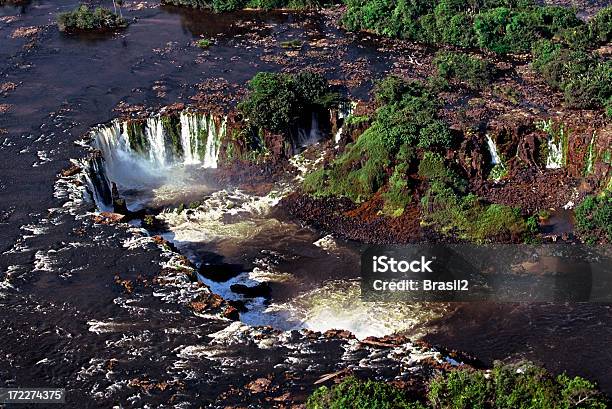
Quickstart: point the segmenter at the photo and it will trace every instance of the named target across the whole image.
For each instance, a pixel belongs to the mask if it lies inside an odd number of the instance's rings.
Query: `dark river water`
[[[299,71],[307,67],[319,69],[329,78],[349,81],[345,93],[365,99],[373,81],[389,72],[410,72],[422,76],[419,61],[428,57],[424,49],[347,35],[332,27],[333,15],[300,15],[246,12],[220,16],[159,6],[154,2],[126,2],[124,14],[135,22],[122,34],[72,37],[59,33],[53,23],[55,14],[75,7],[75,1],[30,1],[26,6],[0,6],[0,84],[13,83],[16,87],[0,93],[0,369],[0,387],[67,387],[69,407],[149,406],[214,407],[243,402],[271,406],[262,396],[243,396],[234,388],[266,375],[291,383],[291,393],[305,396],[319,376],[353,365],[373,376],[390,379],[402,372],[398,362],[349,343],[245,325],[191,312],[184,301],[204,290],[191,282],[157,288],[152,280],[170,256],[148,241],[139,229],[95,224],[87,213],[96,210],[92,202],[76,200],[58,181],[58,173],[86,151],[77,143],[92,126],[113,120],[118,103],[155,108],[178,102],[190,103],[190,98],[213,84],[243,84],[258,71]],[[423,336],[432,343],[469,352],[488,364],[495,360],[530,359],[556,372],[566,371],[598,381],[604,390],[612,394],[612,307],[603,304],[487,304],[379,306],[360,303],[355,282],[359,244],[339,242],[291,222],[290,215],[250,214],[230,220],[205,217],[197,229],[169,213],[170,229],[164,235],[195,261],[215,254],[252,272],[275,276],[277,295],[271,305],[255,305],[242,319],[247,324],[266,324],[282,330],[306,327],[317,331],[338,327],[366,336],[402,331]],[[225,190],[211,189],[211,209],[261,200],[234,194],[229,187]],[[294,38],[309,39],[308,49],[298,55],[286,54],[277,43]],[[126,294],[114,282],[116,276],[139,283],[134,293]],[[191,45],[199,37],[215,38],[215,45],[206,52]],[[226,287],[208,281],[213,290],[230,297]],[[38,33],[22,35],[18,28],[36,27]],[[289,280],[299,279],[300,286],[282,284],[290,271]]]

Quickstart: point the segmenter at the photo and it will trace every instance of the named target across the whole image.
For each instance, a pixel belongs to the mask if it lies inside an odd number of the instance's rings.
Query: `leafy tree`
[[[262,129],[266,129],[276,133],[285,133],[303,116],[319,109],[329,109],[338,99],[337,93],[332,92],[325,78],[319,74],[309,72],[305,72],[295,75],[261,72],[253,77],[248,83],[249,95],[238,105],[239,109],[253,126]]]
[[[99,7],[92,10],[86,5],[81,5],[72,11],[59,14],[56,19],[59,30],[68,32],[79,31],[108,30],[112,29],[123,28],[127,26],[126,21],[120,16],[108,9]]]
[[[308,399],[306,405],[306,409],[420,409],[426,408],[421,404],[410,400],[402,390],[383,382],[367,381],[361,381],[353,377],[348,377],[339,384],[329,388],[325,386],[319,388]]]
[[[448,80],[454,79],[465,83],[471,88],[476,89],[481,88],[487,85],[491,82],[495,72],[493,65],[486,60],[463,53],[447,52],[439,52],[436,56],[433,62],[437,69],[439,75]]]

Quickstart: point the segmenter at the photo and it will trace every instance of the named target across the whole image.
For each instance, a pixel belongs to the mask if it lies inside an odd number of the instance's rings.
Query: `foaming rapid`
[[[92,145],[99,152],[88,159],[85,164],[87,182],[96,203],[102,208],[108,208],[112,203],[112,183],[116,184],[118,189],[127,200],[131,211],[147,205],[156,205],[170,202],[180,196],[205,192],[210,190],[202,179],[202,168],[213,169],[217,167],[221,141],[226,133],[226,118],[183,110],[176,115],[166,115],[160,114],[141,120],[120,121],[116,120],[107,125],[102,125],[91,131]]]
[[[448,308],[443,304],[413,303],[400,303],[366,302],[361,299],[360,283],[356,280],[335,279],[327,281],[317,288],[303,293],[286,303],[272,303],[264,310],[264,318],[270,322],[258,322],[273,325],[281,318],[283,322],[294,323],[293,328],[306,328],[316,331],[325,331],[331,329],[341,329],[351,331],[357,338],[361,339],[371,336],[380,337],[400,332],[409,332],[413,335],[422,335],[414,332],[420,324],[441,317]]]
[[[222,255],[224,263],[243,265],[243,271],[226,281],[220,282],[200,274],[199,279],[225,299],[242,302],[247,310],[239,314],[243,323],[255,326],[265,325],[284,330],[305,328],[318,331],[334,329],[349,330],[359,338],[388,335],[400,332],[408,332],[418,335],[415,329],[422,323],[442,316],[448,307],[442,304],[365,302],[361,298],[359,282],[356,275],[359,270],[359,249],[355,245],[338,240],[329,235],[322,238],[314,231],[274,217],[274,207],[288,190],[278,189],[264,196],[253,196],[239,190],[218,191],[209,196],[195,209],[162,212],[158,217],[168,228],[165,238],[175,243],[180,250],[199,266],[211,263],[210,254]],[[245,296],[232,290],[237,286],[260,289],[262,285],[272,289],[270,295]]]

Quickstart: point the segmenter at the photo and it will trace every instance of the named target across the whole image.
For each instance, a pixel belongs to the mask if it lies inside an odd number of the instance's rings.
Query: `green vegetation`
[[[212,40],[208,39],[200,39],[196,41],[196,46],[203,49],[207,49],[215,43]]]
[[[218,13],[229,12],[246,8],[268,10],[285,8],[286,9],[308,9],[319,8],[331,4],[331,2],[315,0],[162,0],[162,4],[188,7],[211,10]]]
[[[521,99],[522,95],[516,88],[509,86],[495,86],[493,90],[495,94],[499,97],[504,99],[514,104],[518,104]]]
[[[306,409],[416,409],[425,409],[425,406],[408,398],[404,391],[384,382],[366,381],[361,381],[354,377],[348,377],[339,384],[330,388],[323,386],[317,389],[308,399],[306,405]]]
[[[143,154],[148,150],[150,143],[148,139],[145,134],[145,122],[136,120],[134,121],[129,121],[124,125],[125,129],[123,130],[127,133],[130,146],[130,148],[136,152]]]
[[[171,148],[172,153],[174,157],[179,158],[183,156],[183,151],[180,130],[180,121],[177,115],[171,115],[169,116],[161,116],[161,122],[167,139]]]
[[[599,240],[603,240],[612,241],[612,194],[607,190],[598,196],[588,196],[575,208],[575,220],[577,230],[584,239],[589,243],[593,243]]]
[[[549,39],[567,30],[579,27],[587,27],[577,18],[574,9],[555,6],[539,6],[529,0],[475,0],[466,2],[453,0],[407,1],[379,0],[346,0],[347,11],[343,19],[344,26],[350,30],[370,30],[382,35],[429,43],[442,43],[464,47],[479,47],[501,53],[529,51],[533,43],[540,39]],[[600,39],[608,35],[610,14],[603,13],[591,29]]]
[[[447,126],[437,116],[440,104],[431,85],[423,82],[407,81],[391,75],[376,86],[375,98],[380,105],[370,126],[364,133],[327,167],[308,174],[303,183],[304,190],[316,196],[344,196],[356,202],[369,201],[378,191],[384,201],[382,213],[391,216],[399,216],[412,199],[412,193],[417,181],[424,192],[422,199],[424,221],[446,234],[452,234],[471,241],[481,242],[491,238],[520,239],[528,230],[519,210],[502,205],[482,203],[479,198],[471,194],[466,195],[467,182],[447,164],[443,154],[452,144],[452,135]],[[410,168],[418,168],[418,181],[410,178]]]
[[[383,382],[361,381],[354,377],[348,377],[340,383],[331,387],[321,386],[308,398],[306,405],[307,409],[422,409],[428,408],[441,409],[547,409],[566,408],[605,409],[608,402],[605,396],[599,392],[594,384],[580,377],[570,377],[564,374],[554,377],[544,369],[529,363],[506,365],[497,363],[488,375],[483,371],[468,369],[460,369],[439,375],[429,382],[425,403],[420,402],[407,394],[404,390]]]
[[[533,68],[542,75],[544,79],[550,86],[563,92],[567,105],[573,108],[598,108],[605,107],[609,110],[612,103],[612,61],[603,61],[597,53],[588,51],[584,49],[576,49],[567,44],[546,40],[536,42],[533,48]]]
[[[110,10],[105,8],[99,7],[91,9],[86,5],[81,5],[72,11],[59,14],[56,19],[59,30],[64,32],[87,31],[93,31],[112,30],[127,27],[127,22],[121,17]]]
[[[596,386],[583,378],[577,377],[571,378],[564,374],[554,377],[549,374],[545,369],[537,367],[531,364],[509,365],[505,366],[497,364],[493,369],[489,377],[485,377],[482,371],[458,370],[436,378],[429,385],[428,399],[431,407],[460,409],[477,408],[531,408],[535,409],[572,408],[581,408],[602,409],[607,407],[605,397],[597,391]]]
[[[606,43],[612,41],[612,6],[609,6],[599,11],[588,23],[588,33],[590,41],[601,43]]]
[[[476,195],[470,194],[462,196],[451,186],[441,180],[433,179],[422,201],[424,221],[433,224],[444,234],[453,234],[470,241],[483,242],[489,239],[499,239],[503,240],[523,238],[527,230],[527,226],[518,209],[498,204],[483,204]]]
[[[470,56],[469,54],[454,52],[442,51],[437,54],[433,62],[437,69],[439,75],[447,80],[455,80],[466,84],[471,88],[476,89],[483,88],[491,82],[495,73],[495,69],[491,63],[481,58]]]
[[[523,53],[532,51],[534,59],[534,67],[552,87],[563,92],[568,106],[574,108],[603,109],[612,118],[612,61],[603,59],[591,49],[612,40],[612,7],[604,8],[587,23],[577,19],[575,9],[557,6],[541,6],[530,0],[474,0],[465,2],[456,0],[402,1],[385,0],[346,0],[347,9],[342,21],[348,30],[368,30],[382,35],[435,44],[447,44],[467,48],[478,47],[500,53]],[[464,83],[475,90],[489,84],[494,74],[491,65],[485,61],[462,53],[442,52],[433,60],[441,77]]]
[[[287,133],[295,123],[306,114],[310,117],[311,112],[316,112],[320,110],[327,110],[337,103],[339,98],[338,94],[332,91],[326,80],[322,75],[311,72],[304,72],[294,75],[278,73],[269,73],[261,72],[254,76],[248,83],[249,95],[237,106],[250,125],[258,129],[264,129],[276,133]]]
[[[356,202],[367,200],[386,185],[383,195],[386,214],[399,215],[410,200],[407,172],[416,156],[416,149],[446,149],[453,142],[449,128],[436,117],[440,104],[431,86],[423,82],[407,81],[391,75],[377,85],[375,95],[380,106],[376,112],[370,127],[327,168],[315,172],[305,177],[304,186],[306,191],[319,196],[345,196]],[[392,170],[389,175],[387,169]]]
[[[295,40],[291,40],[280,42],[280,44],[279,44],[281,48],[290,49],[298,49],[302,48],[303,44],[302,41],[294,39]]]

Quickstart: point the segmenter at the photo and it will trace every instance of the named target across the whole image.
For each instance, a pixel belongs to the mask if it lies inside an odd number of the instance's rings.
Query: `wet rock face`
[[[603,188],[610,177],[612,145],[612,128],[598,117],[594,117],[592,112],[585,112],[582,117],[569,113],[544,121],[532,116],[519,116],[515,118],[501,117],[489,123],[486,133],[494,143],[509,175],[517,175],[521,179],[530,178],[534,172],[546,170],[550,165],[550,147],[551,139],[559,150],[558,166],[567,177],[578,179],[585,178],[594,190]],[[492,167],[490,155],[487,151],[486,146],[478,136],[467,137],[454,155],[474,184],[479,180],[483,181],[488,177]],[[550,174],[553,179],[562,173]],[[545,123],[548,130],[539,129]],[[548,196],[544,190],[541,200]],[[539,194],[537,189],[534,194]]]
[[[579,182],[570,176],[562,169],[555,169],[546,170],[530,169],[525,171],[515,173],[499,181],[487,180],[473,182],[472,187],[476,194],[493,203],[497,203],[520,208],[524,215],[534,214],[543,209],[560,208],[567,204],[570,199],[575,198],[575,193]]]

